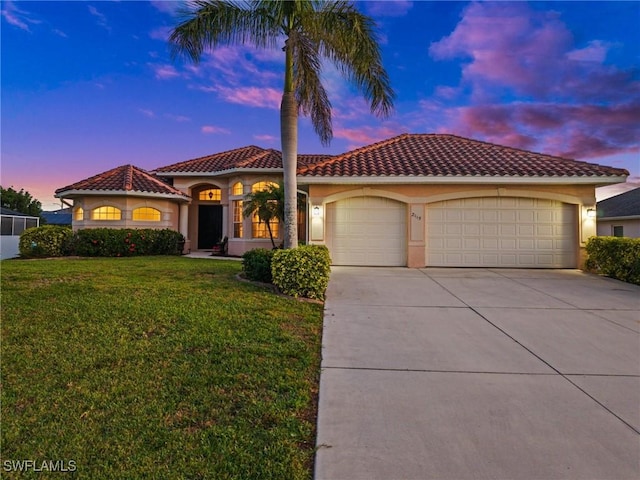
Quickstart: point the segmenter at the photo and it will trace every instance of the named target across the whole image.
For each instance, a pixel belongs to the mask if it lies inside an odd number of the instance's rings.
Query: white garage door
[[[576,207],[556,201],[542,199],[495,197],[444,201],[427,205],[426,260],[428,266],[442,266],[542,268],[576,268]]]
[[[377,197],[354,197],[328,204],[326,214],[327,242],[334,265],[406,266],[406,204],[390,199]]]

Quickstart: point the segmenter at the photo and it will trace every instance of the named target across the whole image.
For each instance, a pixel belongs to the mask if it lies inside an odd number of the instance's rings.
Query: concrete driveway
[[[640,287],[571,270],[440,269],[333,267],[325,307],[315,480],[400,479],[640,479]]]

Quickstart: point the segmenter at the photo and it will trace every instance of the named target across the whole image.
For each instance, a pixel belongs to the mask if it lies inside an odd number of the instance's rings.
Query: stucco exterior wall
[[[597,236],[613,236],[613,226],[622,226],[624,237],[635,238],[640,238],[640,217],[635,219],[629,219],[611,220],[597,219]]]
[[[77,230],[83,228],[147,228],[162,229],[167,228],[179,231],[179,204],[174,200],[127,196],[86,196],[74,199],[72,213],[72,229]],[[112,206],[121,210],[121,220],[91,220],[91,211],[102,206]],[[161,221],[133,221],[132,216],[133,210],[142,207],[150,207],[161,211]],[[84,210],[84,220],[76,220],[76,210],[80,207]]]

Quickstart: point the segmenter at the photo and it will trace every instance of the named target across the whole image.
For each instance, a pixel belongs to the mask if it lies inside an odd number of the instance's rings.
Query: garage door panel
[[[393,266],[406,265],[406,204],[389,199],[377,197],[352,197],[327,205],[327,242],[334,265],[368,265]]]
[[[564,268],[576,267],[576,210],[573,206],[552,200],[527,198],[488,197],[439,202],[427,206],[426,259],[429,266],[482,266]]]

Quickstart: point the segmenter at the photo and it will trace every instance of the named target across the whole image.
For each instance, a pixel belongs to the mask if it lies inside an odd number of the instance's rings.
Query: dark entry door
[[[198,249],[211,249],[215,243],[221,240],[222,232],[222,205],[199,205],[198,214]]]

